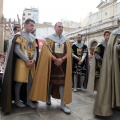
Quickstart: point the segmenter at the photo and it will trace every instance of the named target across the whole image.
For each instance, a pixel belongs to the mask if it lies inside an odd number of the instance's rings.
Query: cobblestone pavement
[[[67,105],[70,109],[71,110],[71,114],[70,115],[66,114],[62,111],[59,108],[60,104],[60,100],[52,99],[52,104],[51,106],[47,106],[46,103],[42,102],[37,103],[37,109],[31,109],[31,108],[27,106],[26,108],[20,108],[13,105],[13,109],[11,114],[7,115],[3,115],[0,111],[0,120],[120,120],[120,111],[118,110],[114,110],[114,114],[112,116],[108,117],[98,117],[94,116],[92,112],[93,112],[93,107],[96,93],[91,93],[93,94],[86,92],[81,92],[80,90],[77,92],[73,92],[73,102],[71,104]]]

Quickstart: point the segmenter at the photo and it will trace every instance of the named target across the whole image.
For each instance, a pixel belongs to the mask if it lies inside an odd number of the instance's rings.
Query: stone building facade
[[[9,40],[9,39],[11,35],[12,33],[13,35],[13,30],[14,26],[20,26],[18,22],[19,21],[14,20],[16,19],[13,20],[4,18],[4,40]]]
[[[34,20],[36,22],[34,23],[39,23],[39,12],[38,8],[25,8],[23,12],[23,16],[22,17],[23,23],[24,23],[26,19],[30,18]]]
[[[105,30],[109,30],[111,31],[117,28],[117,19],[120,18],[120,2],[117,2],[117,0],[109,0],[103,1],[101,0],[100,4],[96,7],[100,10],[97,13],[91,14],[82,21],[80,23],[81,27],[75,31],[69,33],[65,35],[67,36],[67,37],[71,39],[75,39],[75,37],[77,34],[81,34],[85,37],[82,39],[84,39],[86,44],[87,44],[89,48],[91,53],[94,49],[94,48],[97,44],[99,42],[103,39],[103,33]]]

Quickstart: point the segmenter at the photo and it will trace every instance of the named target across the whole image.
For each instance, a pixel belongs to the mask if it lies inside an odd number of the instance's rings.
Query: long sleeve
[[[86,45],[82,46],[84,47],[83,52],[82,59],[81,57],[81,61],[82,63],[85,59],[88,53],[88,49]]]
[[[72,57],[76,59],[80,58],[76,55],[75,56],[74,48],[74,44],[72,47]]]
[[[73,57],[77,59],[80,58],[73,53],[72,54],[72,58]]]
[[[95,53],[94,54],[96,59],[98,60],[102,60],[102,59],[99,54]]]
[[[81,61],[83,62],[85,59],[87,55],[87,53],[83,53]]]
[[[22,60],[26,62],[28,60],[30,59],[24,55],[20,48],[20,45],[17,43],[15,43],[15,46],[14,51]]]
[[[37,57],[37,49],[35,48],[33,59],[36,61]]]

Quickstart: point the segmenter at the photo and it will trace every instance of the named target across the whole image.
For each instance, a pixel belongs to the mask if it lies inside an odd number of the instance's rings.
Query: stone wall
[[[3,52],[4,41],[3,39],[4,37],[3,38],[4,34],[3,32],[4,32],[3,18],[3,0],[0,0],[0,52]]]

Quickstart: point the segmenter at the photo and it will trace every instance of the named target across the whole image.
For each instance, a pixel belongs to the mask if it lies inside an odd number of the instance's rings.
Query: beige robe
[[[113,108],[117,107],[115,106],[120,106],[120,78],[119,69],[118,56],[118,52],[116,48],[117,42],[118,39],[117,39],[116,35],[111,34],[110,38],[107,45],[106,50],[104,54],[102,66],[100,75],[96,98],[93,112],[95,115],[104,116],[109,116],[113,114],[112,109]]]
[[[95,70],[96,62],[94,54],[93,53],[92,61],[91,65],[90,70],[88,81],[87,87],[87,91],[92,92],[94,91],[95,87]]]
[[[50,79],[51,67],[51,53],[46,44],[44,42],[44,44],[39,57],[36,70],[35,75],[33,79],[33,82],[29,98],[32,100],[37,101],[41,100],[40,101],[46,102],[47,100],[48,91]],[[70,104],[68,103],[72,102],[72,52],[71,48],[70,43],[69,41],[66,41],[67,49],[67,60],[66,71],[65,82],[64,89],[63,104]],[[53,43],[53,41],[49,39],[46,39],[47,42],[52,49]],[[54,99],[58,97],[56,96],[58,93],[54,96],[53,94]]]

